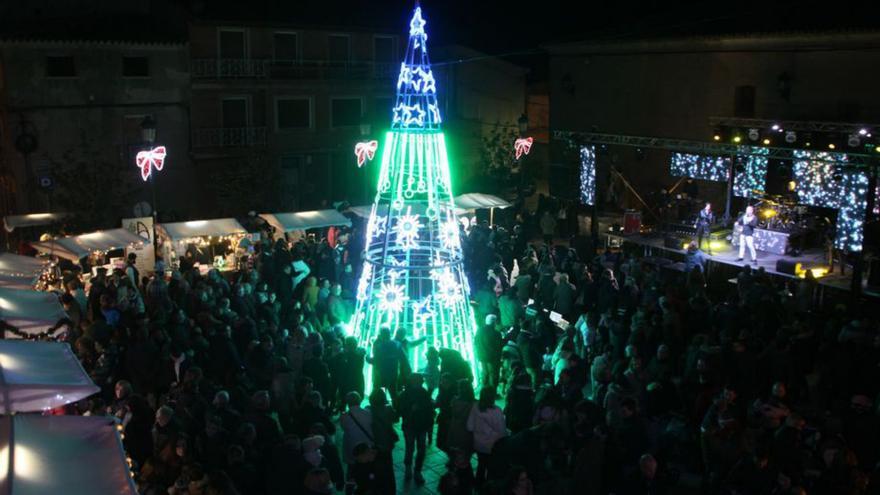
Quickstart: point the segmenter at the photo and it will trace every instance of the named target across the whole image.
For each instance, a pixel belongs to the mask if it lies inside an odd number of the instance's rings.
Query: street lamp
[[[152,233],[152,237],[154,252],[154,261],[160,260],[157,238],[156,236],[158,219],[155,179],[156,173],[150,173],[149,179],[151,187],[152,199],[152,220],[153,226]],[[140,124],[143,141],[147,144],[147,150],[149,150],[155,142],[157,130],[156,122],[151,115],[146,115]],[[157,277],[163,276],[158,274]]]
[[[527,132],[529,127],[529,121],[527,116],[524,112],[517,121],[518,128],[519,130],[520,136],[524,136]]]
[[[148,115],[143,118],[140,124],[142,136],[143,141],[149,144],[153,144],[155,142],[156,134],[156,123],[152,116]]]

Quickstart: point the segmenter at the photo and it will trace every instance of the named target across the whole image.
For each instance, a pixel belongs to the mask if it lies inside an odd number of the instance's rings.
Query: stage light
[[[809,141],[805,143],[806,148],[807,147],[810,147],[811,145],[811,144]]]
[[[875,151],[879,153],[880,153],[880,145],[879,145],[875,147]]]
[[[749,139],[753,141],[756,141],[760,138],[758,129],[754,128],[750,128],[752,129],[749,129],[748,134]]]
[[[713,140],[716,141],[720,141],[722,138],[721,134],[722,134],[721,130],[718,128],[714,128],[713,131]]]
[[[860,135],[854,134],[849,134],[847,144],[851,147],[858,147],[861,143],[859,136]]]
[[[771,128],[775,131],[780,131],[782,130],[780,126],[777,124],[773,124]]]
[[[737,135],[733,137],[733,142],[736,143],[740,143],[742,140],[741,136]]]
[[[785,134],[785,141],[790,144],[794,143],[797,139],[797,135],[795,131],[787,131]]]
[[[787,187],[788,191],[792,192],[796,190],[797,186],[797,185],[796,181],[792,180],[790,180],[787,185]]]
[[[714,133],[713,138],[715,141],[719,141],[721,140],[721,136],[719,134],[715,134]]]
[[[763,140],[763,144],[765,145],[769,145],[771,141],[769,140],[771,139],[766,138]]]
[[[761,211],[761,216],[767,219],[771,218],[777,215],[779,213],[775,210],[771,209],[768,208]]]
[[[723,250],[725,247],[725,242],[721,241],[714,240],[709,242],[709,246],[712,251],[715,252]]]
[[[828,148],[832,150],[836,149],[836,145],[833,143],[829,143],[828,146]]]
[[[862,136],[866,136],[870,137],[867,129],[863,128],[858,131],[858,134]]]

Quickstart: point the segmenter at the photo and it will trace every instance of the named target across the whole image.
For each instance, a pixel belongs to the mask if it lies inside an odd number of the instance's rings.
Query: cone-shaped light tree
[[[417,4],[410,22],[408,46],[397,83],[397,93],[390,132],[386,134],[381,150],[381,164],[376,193],[366,230],[366,257],[357,291],[357,305],[350,327],[362,346],[369,348],[382,327],[388,327],[393,333],[404,330],[410,342],[424,342],[409,346],[408,357],[414,371],[422,367],[428,346],[455,349],[470,363],[475,373],[472,342],[476,328],[472,309],[469,303],[469,288],[463,269],[459,222],[455,216],[448,158],[437,99],[437,88],[428,57],[425,21]]]

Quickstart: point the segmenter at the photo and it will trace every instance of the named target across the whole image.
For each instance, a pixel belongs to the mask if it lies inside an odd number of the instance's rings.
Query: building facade
[[[29,212],[66,210],[81,213],[87,223],[102,227],[113,225],[121,218],[134,215],[134,206],[142,202],[153,203],[153,186],[161,200],[158,209],[170,212],[187,210],[199,199],[188,193],[186,185],[196,180],[189,162],[189,80],[187,47],[184,42],[157,42],[13,40],[0,42],[0,60],[3,76],[0,116],[3,130],[2,163],[4,172],[13,179],[15,202],[9,206],[15,212]],[[157,124],[157,141],[168,147],[167,165],[159,175],[155,184],[144,183],[135,164],[135,154],[147,148],[141,130],[141,122],[149,115]]]
[[[713,135],[710,117],[751,117],[765,119],[872,123],[880,123],[880,105],[873,83],[880,55],[880,32],[856,32],[852,33],[793,33],[575,43],[547,46],[550,56],[550,127],[555,130],[592,131],[616,134],[681,138],[710,141]],[[642,191],[668,186],[675,181],[669,175],[668,153],[645,150],[610,150],[612,162]],[[552,160],[559,162],[571,158],[562,151],[564,143],[556,142]]]
[[[400,40],[396,34],[338,29],[315,29],[283,24],[239,24],[199,21],[190,25],[190,53],[192,68],[192,125],[193,159],[201,174],[211,178],[208,188],[218,213],[240,211],[243,206],[256,210],[292,211],[322,207],[335,200],[367,200],[372,183],[371,168],[355,169],[354,147],[358,141],[377,138],[390,119]]]

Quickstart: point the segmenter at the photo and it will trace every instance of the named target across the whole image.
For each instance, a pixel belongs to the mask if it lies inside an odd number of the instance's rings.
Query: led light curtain
[[[476,326],[469,300],[469,287],[463,271],[459,223],[455,215],[446,142],[440,127],[441,120],[437,105],[436,87],[428,59],[422,10],[416,7],[410,23],[409,41],[405,59],[401,66],[391,131],[386,134],[381,150],[381,165],[376,194],[366,229],[366,257],[356,294],[357,304],[350,327],[362,346],[370,349],[381,328],[387,327],[394,333],[402,329],[410,340],[425,338],[425,344],[409,346],[409,362],[414,370],[422,369],[427,346],[453,349],[461,353],[477,373],[471,345]]]
[[[733,195],[740,197],[750,197],[763,194],[765,189],[769,149],[761,147],[740,147],[741,154],[737,155],[738,166],[734,176]]]
[[[867,195],[869,184],[869,179],[865,171],[855,170],[843,173],[841,177],[840,192],[840,207],[837,218],[835,242],[835,247],[850,251],[862,251],[865,213],[867,209]]]
[[[728,172],[730,159],[725,157],[701,155],[681,153],[672,153],[671,158],[670,175],[677,177],[686,177],[703,180],[724,182],[728,180]]]
[[[795,191],[798,197],[798,202],[805,205],[837,209],[840,205],[841,195],[841,189],[840,184],[835,183],[833,179],[838,164],[845,164],[847,159],[845,154],[835,153],[793,150],[794,159],[792,170],[796,186]]]
[[[583,146],[580,150],[580,159],[581,163],[580,172],[580,194],[581,204],[593,206],[595,203],[596,176],[596,155],[594,146]]]

